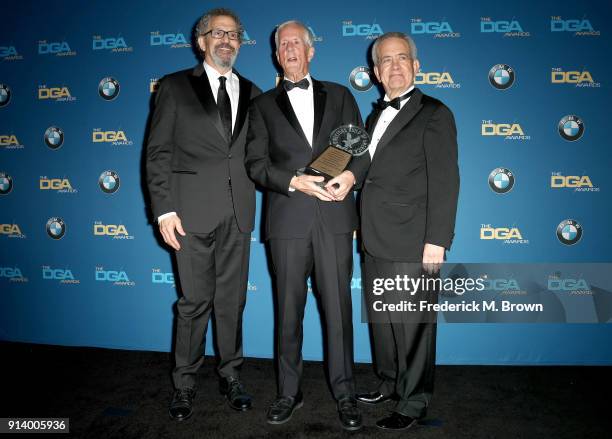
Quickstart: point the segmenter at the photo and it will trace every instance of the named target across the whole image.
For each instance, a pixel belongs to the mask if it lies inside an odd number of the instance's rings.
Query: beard
[[[226,68],[232,68],[236,60],[237,56],[237,52],[235,48],[228,44],[222,43],[215,47],[211,53],[211,56],[215,63],[220,66]],[[230,49],[231,51],[229,58],[226,54],[220,55],[218,52],[219,49]]]

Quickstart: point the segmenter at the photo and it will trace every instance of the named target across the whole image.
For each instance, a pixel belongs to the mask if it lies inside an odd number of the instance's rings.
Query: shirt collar
[[[307,79],[310,85],[311,88],[313,84],[312,81],[312,79],[309,73],[307,73],[304,78],[301,78],[300,80],[305,78],[306,79]],[[286,80],[294,83],[300,81],[293,81],[285,76],[284,75],[284,80]]]
[[[415,88],[413,83],[408,89],[407,89],[398,95],[398,96],[402,96]],[[386,101],[390,101],[391,99],[387,96],[389,95],[385,94],[384,99]],[[404,100],[400,103],[403,105],[407,100]]]

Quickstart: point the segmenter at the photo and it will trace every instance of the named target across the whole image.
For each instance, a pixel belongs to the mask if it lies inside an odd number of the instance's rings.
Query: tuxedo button
[[[232,158],[232,154],[229,154],[228,157],[228,159],[231,159]]]

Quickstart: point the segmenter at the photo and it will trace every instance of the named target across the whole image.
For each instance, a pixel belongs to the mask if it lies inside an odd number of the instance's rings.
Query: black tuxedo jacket
[[[261,93],[257,86],[234,71],[239,77],[240,88],[236,122],[231,140],[226,138],[218,110],[203,65],[199,64],[194,68],[173,73],[162,78],[155,101],[147,147],[147,178],[154,217],[174,210],[181,219],[184,229],[196,233],[209,233],[218,223],[221,213],[218,207],[227,202],[230,178],[232,196],[237,223],[242,233],[253,230],[255,207],[255,192],[253,183],[248,178],[244,165],[245,146],[248,123],[248,110],[251,99]]]
[[[453,237],[459,187],[459,175],[457,161],[456,127],[452,112],[440,101],[424,94],[417,88],[414,93],[389,125],[378,145],[362,188],[360,203],[362,243],[366,252],[375,257],[393,261],[421,262],[424,244],[428,243],[450,248]],[[375,110],[367,120],[368,131],[371,135],[381,112]]]
[[[308,235],[318,210],[325,225],[332,233],[346,233],[357,229],[358,222],[355,202],[352,192],[341,202],[325,202],[298,191],[288,192],[289,184],[296,170],[306,166],[328,146],[330,133],[339,126],[350,123],[362,125],[360,113],[354,98],[347,88],[338,84],[313,80],[314,116],[313,144],[311,148],[295,114],[287,94],[281,84],[275,88],[255,98],[251,105],[246,158],[247,171],[255,182],[268,190],[266,202],[265,238],[304,238]],[[360,157],[354,157],[349,166],[358,181],[364,180],[370,158],[365,154]]]

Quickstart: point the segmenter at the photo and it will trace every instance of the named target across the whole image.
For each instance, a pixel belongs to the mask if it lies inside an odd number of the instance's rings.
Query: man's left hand
[[[336,201],[342,201],[346,196],[352,189],[356,181],[355,177],[351,171],[344,171],[339,175],[328,182],[325,187],[329,193],[333,196]]]
[[[426,243],[424,247],[423,256],[423,267],[425,271],[429,274],[434,274],[438,272],[442,263],[444,262],[445,248],[437,245]]]

